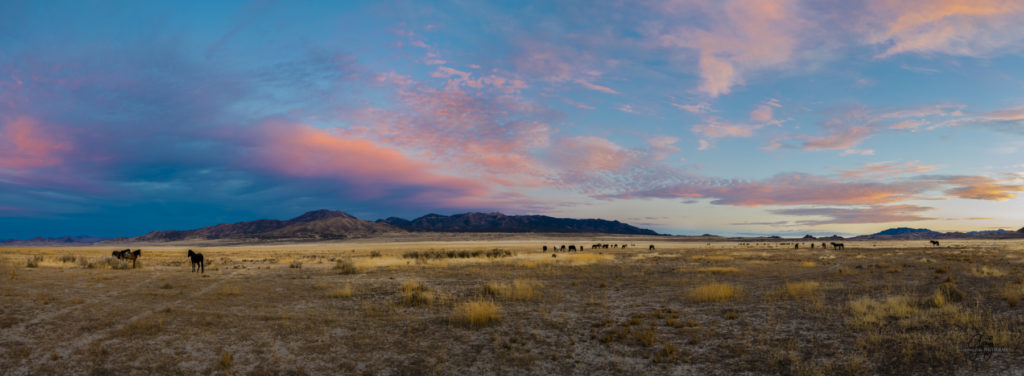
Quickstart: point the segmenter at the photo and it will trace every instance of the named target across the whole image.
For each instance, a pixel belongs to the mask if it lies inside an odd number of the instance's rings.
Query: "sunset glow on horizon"
[[[327,4],[267,1],[219,2],[45,2],[16,0],[0,3],[0,239],[74,235],[135,236],[154,230],[184,229],[263,218],[285,219],[320,208],[337,209],[367,220],[479,211],[617,220],[668,234],[771,235],[865,234],[903,225],[943,231],[1016,230],[1024,224],[1024,3],[1016,0],[715,1],[681,0],[627,2],[346,2]]]

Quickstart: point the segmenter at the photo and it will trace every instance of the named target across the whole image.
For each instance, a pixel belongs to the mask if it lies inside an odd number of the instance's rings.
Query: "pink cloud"
[[[1014,198],[1018,192],[1024,191],[1024,185],[1010,184],[1004,184],[998,180],[992,178],[981,176],[962,176],[958,177],[945,178],[946,183],[957,186],[945,191],[946,194],[955,197],[968,199],[998,201],[1003,201]]]
[[[679,197],[700,197],[712,199],[712,204],[754,207],[769,205],[873,205],[894,203],[915,198],[915,195],[927,189],[924,185],[908,182],[886,183],[874,182],[851,182],[803,174],[790,173],[777,175],[769,179],[758,181],[707,178],[703,179],[688,179],[681,183],[658,189],[619,195],[623,197],[660,197],[664,198]]]
[[[492,193],[487,186],[472,179],[440,175],[432,172],[437,166],[413,160],[398,150],[382,146],[369,140],[346,137],[342,133],[316,128],[301,124],[277,123],[267,123],[258,128],[252,165],[272,170],[291,177],[337,179],[358,188],[355,194],[370,198],[385,194],[389,191],[410,187],[426,191],[450,205],[470,199],[484,197]]]
[[[935,170],[937,167],[933,165],[924,165],[920,164],[916,161],[903,162],[885,161],[884,162],[862,163],[860,169],[852,170],[840,170],[840,177],[851,179],[866,178],[889,178],[902,177],[911,174],[917,174]]]
[[[763,123],[771,122],[773,119],[773,106],[765,105],[758,105],[755,109],[751,111],[750,116],[751,121]]]
[[[924,0],[912,1],[874,0],[869,2],[868,17],[861,29],[866,34],[868,43],[886,46],[876,58],[884,58],[903,53],[940,53],[967,56],[982,56],[1020,44],[1024,27],[1019,21],[1024,14],[1024,3],[1004,0]]]
[[[737,124],[721,122],[716,118],[705,119],[705,124],[694,125],[690,130],[696,135],[708,138],[723,138],[727,137],[746,138],[752,137],[758,129],[763,128],[766,124]]]
[[[827,219],[797,221],[797,225],[809,225],[807,226],[832,224],[911,222],[936,219],[929,217],[925,217],[918,214],[934,209],[930,207],[902,204],[904,205],[880,205],[863,208],[798,208],[771,210],[772,214],[799,216],[808,216],[823,217]]]
[[[800,136],[799,138],[803,139],[802,146],[803,150],[844,149],[853,148],[877,132],[873,127],[861,125],[857,126],[837,127],[831,128],[825,136]]]
[[[613,89],[604,86],[598,85],[582,79],[578,79],[574,81],[580,85],[587,89],[605,93],[612,94],[620,94],[619,92]]]
[[[63,161],[63,155],[73,148],[72,143],[61,136],[62,132],[54,127],[45,125],[32,117],[23,116],[12,119],[4,119],[0,127],[0,169],[22,170],[52,166],[59,164]]]
[[[697,114],[703,114],[711,111],[711,105],[705,102],[689,105],[678,104],[676,103],[669,103],[673,106],[677,108],[682,109],[689,112]]]
[[[721,2],[706,1],[684,2],[667,2],[662,4],[662,9],[671,15],[702,13],[709,19],[707,28],[697,28],[686,25],[654,32],[654,38],[663,47],[695,50],[701,79],[699,90],[711,97],[728,94],[734,86],[742,84],[745,73],[761,69],[782,67],[793,60],[802,41],[802,36],[811,26],[811,22],[802,17],[796,1],[780,0],[751,2],[734,0]]]

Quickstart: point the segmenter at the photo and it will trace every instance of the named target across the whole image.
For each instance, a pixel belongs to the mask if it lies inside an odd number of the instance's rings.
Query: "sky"
[[[479,211],[617,220],[669,234],[774,235],[865,234],[900,226],[950,230],[1018,229],[1024,221],[1024,0],[797,0],[481,1],[166,1],[7,1],[0,2],[0,239],[66,235],[135,236],[154,230],[183,229],[262,218],[286,219],[320,208],[341,210],[367,220]]]

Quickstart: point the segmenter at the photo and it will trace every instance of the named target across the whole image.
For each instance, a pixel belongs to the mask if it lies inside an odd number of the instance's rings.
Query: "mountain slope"
[[[344,212],[327,210],[317,210],[308,212],[286,221],[266,219],[211,226],[192,230],[155,231],[132,239],[138,241],[165,241],[227,239],[280,239],[285,238],[308,239],[331,239],[366,236],[379,233],[401,231],[393,226],[361,220]]]
[[[473,212],[448,216],[436,214],[429,214],[410,221],[401,218],[391,217],[377,222],[384,223],[410,231],[423,232],[514,232],[518,233],[527,232],[550,233],[599,233],[649,235],[658,235],[656,232],[616,221],[611,221],[600,219],[580,219],[558,218],[540,215],[518,215],[508,216],[501,213],[483,213]]]

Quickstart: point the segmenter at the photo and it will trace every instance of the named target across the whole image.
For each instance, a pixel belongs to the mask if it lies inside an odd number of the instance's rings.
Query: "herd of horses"
[[[568,247],[564,244],[560,246],[551,246],[550,249],[554,252],[581,252],[585,249],[583,245],[575,246],[577,245],[568,245]],[[599,249],[620,248],[625,249],[631,246],[628,244],[623,244],[620,246],[619,244],[595,243],[597,244],[592,244],[591,249]],[[544,245],[541,251],[547,252],[550,248],[546,245]],[[654,250],[655,246],[653,244],[649,246],[649,250]],[[636,246],[634,243],[632,246]]]
[[[111,256],[125,263],[130,260],[132,263],[132,269],[136,268],[138,258],[141,256],[141,250],[137,249],[133,251],[128,249],[117,251],[113,251]],[[197,253],[189,249],[186,256],[191,260],[192,272],[196,272],[205,273],[204,260],[203,253]]]

